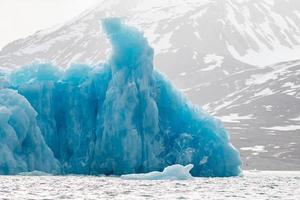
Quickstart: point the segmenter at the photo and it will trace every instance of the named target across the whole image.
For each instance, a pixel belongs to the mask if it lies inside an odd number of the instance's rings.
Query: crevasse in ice
[[[239,174],[241,162],[239,154],[231,144],[227,134],[220,121],[215,119],[200,109],[192,105],[159,73],[153,69],[153,50],[141,33],[134,28],[125,26],[120,19],[110,18],[103,20],[102,25],[112,46],[112,54],[106,63],[93,66],[81,64],[71,65],[66,71],[47,63],[37,63],[22,67],[8,75],[8,81],[2,81],[0,105],[0,155],[5,155],[8,159],[0,159],[0,174],[15,174],[20,172],[37,170],[54,173],[101,174],[113,174],[118,175],[132,173],[144,173],[152,171],[161,171],[167,166],[175,164],[187,165],[194,164],[191,174],[195,176],[233,176]],[[9,106],[5,98],[11,99]],[[11,136],[12,133],[21,137]],[[19,117],[21,112],[25,117]],[[24,140],[25,136],[31,141]],[[16,144],[10,145],[14,140]]]

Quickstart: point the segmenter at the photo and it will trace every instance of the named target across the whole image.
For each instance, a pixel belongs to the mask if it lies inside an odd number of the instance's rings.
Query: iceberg
[[[132,174],[122,175],[121,178],[127,180],[186,180],[194,178],[191,176],[190,171],[193,167],[193,165],[191,164],[184,166],[183,166],[179,164],[175,164],[167,167],[161,172],[156,171],[147,173],[136,174]]]
[[[153,68],[153,50],[144,37],[137,29],[127,26],[119,18],[110,18],[103,20],[102,25],[112,46],[112,54],[106,62],[93,66],[82,64],[74,64],[64,70],[50,63],[34,63],[23,67],[7,75],[2,84],[0,106],[5,106],[0,117],[1,130],[0,141],[0,155],[6,155],[7,159],[2,159],[0,165],[0,174],[14,174],[26,171],[43,171],[48,173],[75,174],[95,174],[118,175],[156,171],[162,171],[165,167],[176,164],[185,165],[192,164],[191,175],[196,176],[236,176],[241,172],[240,167],[241,163],[239,153],[231,144],[227,133],[220,121],[210,116],[200,108],[191,104],[182,94],[178,92],[166,78]],[[14,150],[7,151],[2,147],[9,146],[16,140],[6,126],[12,126],[21,135],[35,136],[30,143],[25,144],[26,148],[13,146]],[[8,107],[2,99],[9,99],[10,95],[23,102],[21,106],[18,100],[12,101]],[[40,149],[39,156],[32,156],[28,159],[28,152]],[[9,116],[18,116],[22,109],[22,115],[27,116],[11,120]],[[16,160],[20,154],[21,161],[11,164],[11,160]],[[26,129],[20,126],[26,124]],[[19,106],[19,109],[11,109]]]

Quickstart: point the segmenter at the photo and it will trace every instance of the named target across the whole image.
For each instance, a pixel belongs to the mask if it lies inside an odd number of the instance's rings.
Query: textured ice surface
[[[6,74],[0,71],[0,89],[7,88],[9,85],[9,81],[7,79]]]
[[[107,19],[103,21],[103,26],[112,45],[113,53],[107,62],[98,66],[78,65],[72,65],[65,71],[51,64],[42,64],[38,63],[26,66],[14,72],[9,75],[9,87],[18,91],[20,98],[27,99],[33,108],[30,112],[39,114],[31,114],[29,120],[36,122],[35,126],[44,136],[33,144],[44,146],[44,140],[52,151],[55,157],[60,162],[62,173],[93,174],[116,174],[143,173],[153,171],[161,171],[167,166],[175,164],[185,165],[194,164],[191,174],[195,176],[234,176],[240,173],[240,162],[239,154],[230,143],[228,136],[220,121],[213,118],[200,109],[192,105],[159,73],[153,70],[153,50],[141,33],[134,28],[123,25],[119,19]],[[36,170],[49,171],[48,167],[41,169],[34,166],[30,169],[22,168],[12,173],[30,170]],[[33,160],[43,167],[46,162]],[[7,145],[11,141],[7,138],[2,143]],[[27,146],[30,150],[35,149],[35,145]],[[11,171],[0,171],[5,174],[11,174]],[[56,170],[56,163],[51,169]],[[21,153],[25,153],[22,149],[18,149]],[[0,120],[7,122],[5,117]],[[49,160],[53,158],[48,156]]]
[[[191,164],[184,166],[177,164],[166,167],[162,172],[160,172],[156,171],[147,173],[136,174],[132,174],[122,175],[121,177],[122,179],[133,180],[185,180],[193,178],[190,173],[190,171],[193,167],[193,165]]]
[[[10,89],[1,89],[0,92],[0,174],[15,174],[22,171],[27,171],[38,170],[57,174],[60,173],[60,165],[59,163],[45,142],[43,137],[37,124],[36,117],[37,113],[26,99],[15,91]]]

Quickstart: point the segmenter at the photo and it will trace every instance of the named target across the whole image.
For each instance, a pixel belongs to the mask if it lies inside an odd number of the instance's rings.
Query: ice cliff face
[[[22,171],[29,171],[38,170],[57,174],[61,172],[59,162],[55,158],[51,150],[45,142],[37,123],[36,119],[37,113],[26,99],[15,91],[10,89],[1,89],[0,92],[0,174],[15,174]]]
[[[8,98],[4,91],[10,91],[16,99],[12,104],[22,101],[26,102],[26,107],[20,106],[24,111],[24,115],[28,116],[27,125],[35,131],[22,128],[17,130],[22,134],[35,135],[28,144],[18,147],[17,151],[12,150],[0,149],[0,154],[6,154],[12,152],[8,157],[14,157],[16,152],[31,158],[30,163],[38,163],[27,168],[18,168],[20,164],[12,164],[7,160],[0,162],[0,174],[14,174],[22,171],[39,170],[48,172],[90,174],[119,174],[150,172],[155,170],[160,171],[167,166],[174,164],[194,164],[191,175],[198,176],[231,176],[240,174],[240,162],[239,154],[230,143],[228,136],[221,123],[201,110],[193,106],[179,93],[172,86],[162,75],[153,70],[153,50],[141,33],[134,28],[123,25],[119,19],[112,19],[103,20],[103,27],[111,43],[113,52],[110,58],[106,63],[95,66],[83,65],[73,65],[66,70],[62,70],[50,64],[33,64],[22,68],[10,74],[8,80],[8,87],[17,90],[19,94],[9,89],[2,89],[1,107],[6,105],[2,98]],[[11,138],[5,128],[8,123],[13,125],[25,123],[22,118],[17,118],[18,122],[9,120],[4,111],[0,116],[1,123],[1,147],[11,143]],[[30,157],[27,152],[40,150],[36,146],[40,147],[42,153],[36,152],[39,156],[35,157]],[[14,165],[17,170],[9,171]]]

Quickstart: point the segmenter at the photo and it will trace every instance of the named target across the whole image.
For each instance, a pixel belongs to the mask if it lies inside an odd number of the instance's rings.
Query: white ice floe
[[[190,171],[193,167],[192,163],[185,166],[184,166],[177,164],[166,167],[162,172],[156,171],[154,171],[149,173],[139,174],[132,174],[122,175],[121,177],[122,179],[133,180],[185,180],[194,178],[191,176]]]

